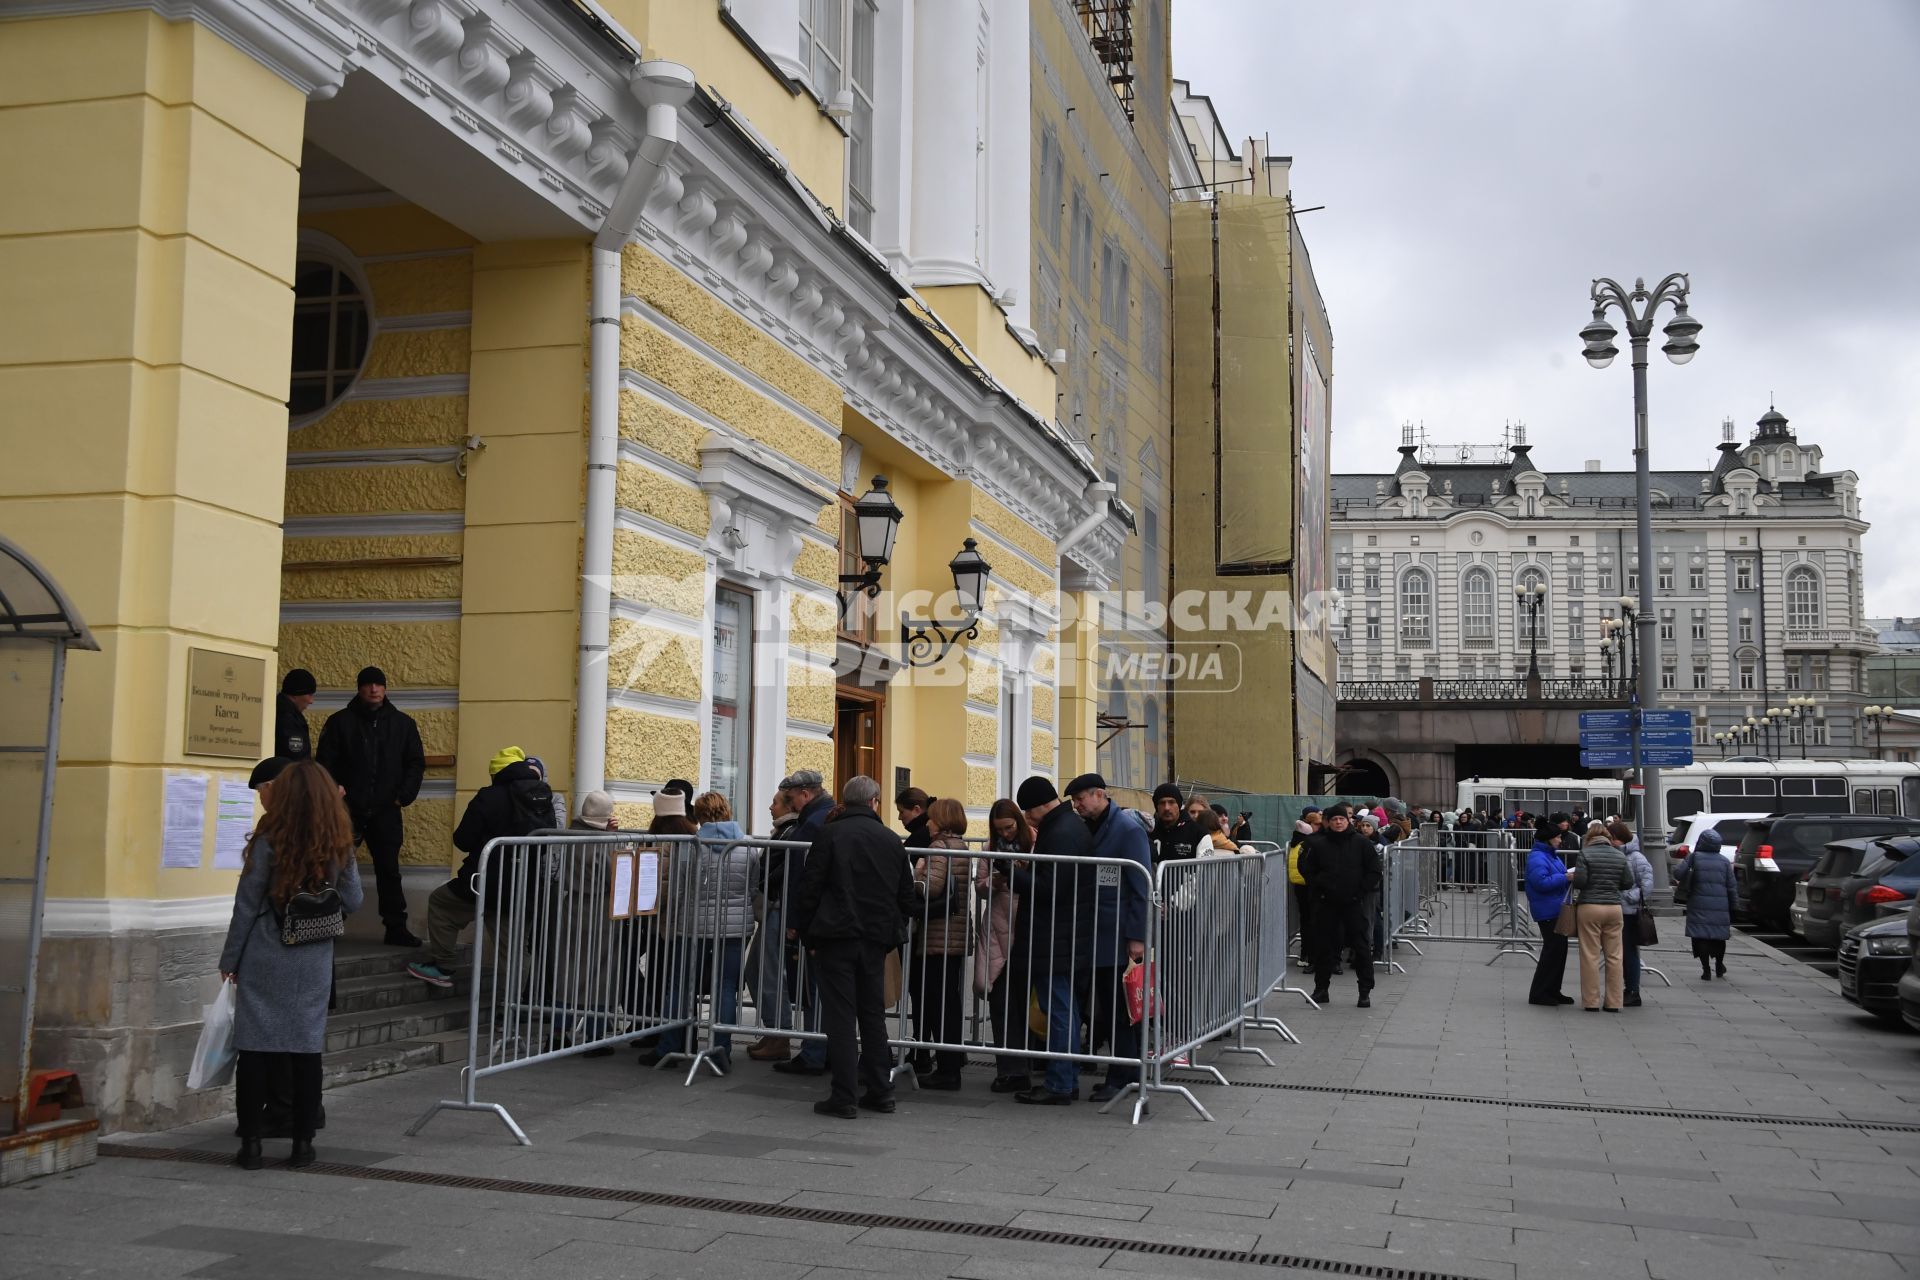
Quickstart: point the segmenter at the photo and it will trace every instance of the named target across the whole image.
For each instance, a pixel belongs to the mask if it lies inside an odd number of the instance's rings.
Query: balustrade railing
[[[1457,679],[1410,678],[1406,679],[1340,681],[1337,690],[1337,700],[1344,703],[1437,702],[1461,703],[1544,702],[1606,703],[1627,701],[1630,693],[1630,682],[1618,678],[1574,677],[1546,679],[1461,678]]]

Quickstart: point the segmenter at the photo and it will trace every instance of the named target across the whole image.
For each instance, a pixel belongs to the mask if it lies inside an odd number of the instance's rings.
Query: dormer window
[[[1784,473],[1791,473],[1795,471],[1797,455],[1791,452],[1785,452],[1780,455],[1780,470]]]

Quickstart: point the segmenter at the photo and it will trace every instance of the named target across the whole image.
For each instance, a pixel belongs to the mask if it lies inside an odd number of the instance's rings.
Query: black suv
[[[1734,870],[1739,913],[1749,920],[1776,931],[1788,932],[1795,884],[1812,869],[1828,844],[1836,840],[1883,836],[1920,834],[1920,818],[1858,814],[1785,814],[1751,821],[1734,859]]]

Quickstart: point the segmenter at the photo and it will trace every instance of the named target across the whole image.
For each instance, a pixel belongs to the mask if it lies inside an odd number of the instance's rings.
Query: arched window
[[[1491,572],[1482,566],[1468,569],[1462,579],[1462,647],[1492,648],[1495,641],[1494,579]]]
[[[1552,632],[1539,624],[1550,615],[1550,603],[1543,589],[1547,580],[1543,570],[1529,565],[1516,575],[1516,586],[1538,601],[1538,608],[1522,604],[1516,608],[1516,636],[1518,645],[1525,647],[1534,644],[1536,627],[1540,641],[1546,641]]]
[[[296,419],[319,413],[334,404],[357,379],[365,363],[371,336],[370,310],[367,295],[356,276],[331,255],[303,244],[296,266],[294,293],[295,300],[288,411]]]
[[[1424,568],[1411,568],[1401,578],[1400,601],[1400,641],[1404,647],[1428,647],[1432,642],[1432,606],[1433,592],[1431,575]]]
[[[1822,607],[1819,576],[1810,566],[1800,565],[1789,570],[1786,577],[1787,624],[1789,632],[1811,632],[1822,626]]]

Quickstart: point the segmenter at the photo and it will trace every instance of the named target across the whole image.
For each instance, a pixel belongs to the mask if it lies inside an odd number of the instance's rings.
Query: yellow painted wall
[[[251,763],[183,755],[188,650],[197,646],[262,658],[273,669],[299,153],[305,110],[303,95],[204,28],[136,12],[0,22],[0,332],[0,526],[63,582],[103,649],[74,657],[69,670],[48,890],[53,897],[183,898],[227,893],[235,876],[212,870],[212,805],[200,870],[159,869],[162,776],[172,768],[243,780]]]

